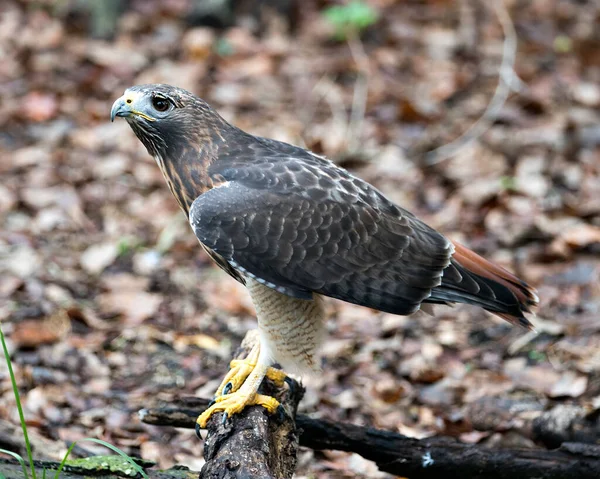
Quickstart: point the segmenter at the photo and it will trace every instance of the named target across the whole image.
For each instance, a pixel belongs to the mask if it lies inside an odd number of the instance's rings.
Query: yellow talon
[[[273,382],[276,387],[283,387],[283,386],[288,375],[284,371],[270,367],[269,367],[265,375],[266,378]]]
[[[224,390],[229,383],[232,386],[228,388],[227,394],[238,390],[255,367],[248,359],[244,360],[233,360],[230,364],[230,369],[218,388],[215,395],[217,397],[221,396]]]
[[[230,369],[218,388],[215,395],[217,397],[221,396],[227,387],[227,395],[239,389],[256,366],[260,350],[258,343],[251,351],[247,358],[240,360],[232,360],[230,363]],[[274,383],[276,387],[282,387],[287,376],[283,371],[269,367],[264,375]]]
[[[275,412],[280,404],[275,398],[268,396],[250,392],[250,394],[238,391],[231,394],[217,397],[214,404],[202,413],[197,419],[197,423],[201,428],[205,428],[209,419],[215,413],[223,411],[229,417],[240,412],[245,408],[249,406],[258,405],[262,406],[270,413]]]
[[[287,376],[283,371],[272,368],[258,362],[260,350],[260,345],[256,344],[246,359],[242,360],[233,360],[230,364],[231,368],[217,390],[215,399],[212,405],[197,418],[197,427],[204,428],[212,415],[217,412],[225,412],[225,418],[240,412],[246,407],[254,405],[261,405],[270,413],[276,411],[280,404],[275,398],[257,393],[262,380],[266,377],[272,381],[278,387],[282,387]]]

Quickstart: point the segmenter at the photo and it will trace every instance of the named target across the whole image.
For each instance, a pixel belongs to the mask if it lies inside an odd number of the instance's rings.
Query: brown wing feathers
[[[452,302],[462,302],[477,305],[501,317],[510,323],[533,329],[531,323],[524,317],[524,313],[531,311],[531,307],[538,305],[538,298],[534,289],[511,273],[499,266],[488,261],[474,252],[457,243],[453,243],[455,250],[450,265],[444,272],[441,285],[432,291],[431,299]]]

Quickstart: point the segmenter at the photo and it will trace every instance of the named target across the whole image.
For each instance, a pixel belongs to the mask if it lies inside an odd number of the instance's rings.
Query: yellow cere
[[[130,106],[135,105],[136,100],[139,95],[139,92],[135,92],[131,91],[132,92],[126,92],[124,96],[125,103]],[[151,122],[156,121],[156,119],[138,110],[131,108],[130,112]]]

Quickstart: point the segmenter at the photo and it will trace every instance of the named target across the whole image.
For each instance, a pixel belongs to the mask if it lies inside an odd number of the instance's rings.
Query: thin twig
[[[427,153],[425,160],[428,165],[433,165],[441,162],[454,155],[461,149],[475,140],[485,133],[491,123],[498,115],[505,103],[511,90],[520,91],[524,85],[514,72],[514,66],[517,49],[517,36],[512,22],[503,0],[497,0],[492,3],[499,21],[502,27],[505,39],[503,45],[503,54],[500,68],[498,85],[490,102],[482,116],[466,131],[460,136],[451,142]]]
[[[309,96],[310,102],[307,107],[308,108],[301,109],[303,126],[301,136],[297,139],[299,145],[306,148],[306,143],[304,139],[309,125],[311,124],[316,114],[318,104],[320,103],[322,99],[326,97],[332,89],[333,85],[329,78],[329,74],[323,74],[321,77],[313,87]]]
[[[353,153],[359,149],[360,141],[360,134],[365,115],[366,110],[369,82],[369,75],[370,71],[369,64],[369,60],[359,36],[355,35],[349,35],[347,40],[351,54],[358,68],[358,73],[354,89],[353,96],[352,110],[350,116],[347,133],[348,152]]]
[[[353,153],[360,149],[361,141],[361,132],[366,110],[370,73],[369,60],[359,36],[355,34],[350,34],[347,39],[348,46],[358,71],[353,93],[352,109],[349,115],[346,114],[346,106],[338,91],[334,89],[334,85],[329,79],[328,75],[324,75],[316,84],[312,90],[313,97],[316,97],[303,124],[308,125],[315,114],[316,106],[320,101],[325,100],[330,108],[334,122],[345,126],[346,143],[348,152]]]
[[[306,111],[303,121],[304,126],[303,131],[303,138],[306,134],[306,131],[316,113],[317,105],[324,100],[329,107],[334,122],[340,124],[347,125],[348,121],[343,100],[339,92],[335,87],[336,85],[331,80],[328,74],[324,74],[319,80],[312,89],[310,97],[312,99],[310,107]],[[301,138],[299,142],[305,147],[304,139]]]
[[[458,32],[461,46],[466,49],[472,51],[476,48],[477,42],[477,25],[475,15],[475,9],[472,3],[475,0],[459,0],[458,5],[460,20]]]

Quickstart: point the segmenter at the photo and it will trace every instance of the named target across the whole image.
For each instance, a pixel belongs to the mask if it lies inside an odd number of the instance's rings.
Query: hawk
[[[257,311],[259,341],[247,359],[234,362],[217,391],[213,405],[198,418],[198,427],[204,427],[215,412],[224,412],[224,419],[250,405],[262,405],[271,413],[278,407],[277,399],[256,392],[265,376],[282,385],[286,373],[318,370],[317,353],[323,336],[325,315],[322,300],[323,295],[393,314],[408,315],[430,304],[467,303],[481,307],[516,325],[532,328],[524,314],[539,302],[534,289],[506,270],[486,260],[460,244],[454,243],[406,210],[388,200],[379,190],[323,157],[299,147],[247,133],[228,123],[207,103],[186,90],[162,84],[132,86],[112,105],[111,120],[123,116],[161,169],[167,183],[205,251],[221,268],[247,287]],[[284,370],[272,368],[277,362]]]

